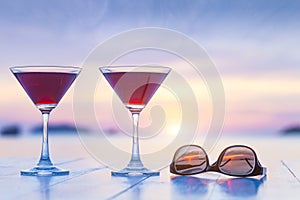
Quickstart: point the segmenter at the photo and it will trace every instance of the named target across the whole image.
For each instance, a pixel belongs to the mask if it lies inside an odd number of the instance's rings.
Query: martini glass
[[[11,67],[10,69],[37,108],[41,111],[43,118],[43,132],[42,147],[40,159],[36,166],[30,169],[21,171],[21,175],[34,176],[49,176],[68,175],[69,171],[58,168],[53,165],[50,158],[48,143],[48,125],[49,115],[51,111],[55,108],[75,79],[81,70],[81,68],[76,67],[54,66],[23,66],[19,67]]]
[[[128,165],[123,169],[112,173],[113,176],[141,176],[146,175],[151,176],[155,176],[159,175],[159,172],[148,170],[150,169],[145,168],[140,158],[139,145],[139,138],[138,129],[139,117],[140,113],[145,107],[161,84],[169,73],[171,69],[167,67],[159,67],[145,66],[141,67],[129,66],[109,66],[105,67],[100,67],[100,70],[104,76],[116,93],[127,109],[131,112],[133,120],[132,150],[131,158]]]

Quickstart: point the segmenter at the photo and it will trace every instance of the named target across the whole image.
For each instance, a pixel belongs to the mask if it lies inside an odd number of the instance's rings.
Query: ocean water
[[[58,160],[62,160],[72,158],[93,158],[99,162],[99,165],[106,165],[113,169],[120,169],[127,164],[131,154],[131,146],[132,142],[130,136],[121,136],[117,135],[105,137],[96,137],[92,134],[83,137],[78,135],[60,135],[54,134],[49,136],[50,155],[53,161]],[[222,150],[230,145],[239,144],[247,145],[253,148],[256,152],[260,161],[263,165],[267,165],[275,160],[299,160],[300,156],[295,157],[299,150],[300,136],[266,135],[226,135],[222,134],[218,139],[214,141],[213,145],[206,149],[208,155],[211,163],[215,162]],[[181,144],[177,142],[174,146],[174,136],[160,136],[153,138],[140,140],[140,146],[141,158],[146,166],[151,169],[161,169],[168,166],[172,159],[174,153]],[[20,158],[39,158],[41,149],[41,135],[25,135],[20,137],[0,137],[0,156],[3,158],[13,157]],[[205,143],[205,138],[198,137],[189,143],[197,144],[201,146]]]

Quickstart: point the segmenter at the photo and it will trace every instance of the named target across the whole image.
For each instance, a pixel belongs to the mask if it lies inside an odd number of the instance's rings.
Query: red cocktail
[[[137,67],[114,66],[112,67],[101,67],[100,70],[109,83],[128,110],[132,113],[134,129],[133,134],[133,139],[132,152],[131,159],[127,167],[117,172],[112,172],[112,175],[117,176],[124,176],[159,175],[159,172],[152,171],[145,168],[140,158],[139,148],[138,129],[138,122],[140,113],[160,86],[170,71],[171,69],[167,67],[147,67],[149,66]]]
[[[9,68],[13,73],[24,89],[33,102],[36,106],[42,113],[43,117],[43,138],[41,155],[40,159],[38,163],[34,168],[27,170],[22,170],[20,175],[37,176],[44,176],[67,175],[69,174],[69,171],[58,168],[53,165],[50,159],[48,143],[48,121],[50,112],[56,107],[59,102],[71,85],[81,70],[81,68],[73,67],[51,66],[25,66],[23,67],[15,67]]]
[[[137,107],[142,108],[147,104],[167,75],[166,73],[142,72],[138,72],[132,71],[134,72],[125,72],[103,73],[103,74],[114,90],[122,101],[126,107],[130,108],[133,107]]]
[[[78,75],[74,73],[66,73],[44,72],[16,72],[15,75],[18,80],[24,89],[35,105],[39,106],[40,105],[51,105],[55,107],[64,95],[73,82]]]

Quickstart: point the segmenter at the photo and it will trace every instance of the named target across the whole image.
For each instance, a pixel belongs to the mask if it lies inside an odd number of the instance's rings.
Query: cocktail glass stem
[[[132,112],[133,124],[133,130],[132,143],[133,141],[132,148],[132,152],[131,159],[128,165],[128,167],[133,168],[142,168],[143,166],[143,165],[140,158],[139,145],[138,124],[139,126],[139,116],[140,112]]]
[[[40,109],[42,113],[43,121],[43,127],[42,146],[40,159],[38,163],[34,168],[27,170],[23,170],[21,171],[21,175],[36,176],[53,176],[68,175],[69,171],[68,170],[64,170],[54,166],[52,162],[51,161],[49,152],[48,135],[48,125],[50,113],[52,109]]]
[[[45,167],[47,166],[52,167],[53,165],[50,159],[49,153],[48,136],[48,126],[50,111],[42,111],[43,123],[43,128],[42,145],[41,156],[39,161],[37,165],[37,166],[41,166]]]
[[[150,176],[158,176],[160,172],[155,171],[152,171],[144,167],[144,166],[140,158],[139,143],[139,136],[138,132],[139,124],[139,116],[142,109],[131,109],[129,108],[132,114],[133,122],[133,127],[132,146],[132,151],[131,158],[126,168],[123,169],[119,171],[113,171],[112,174],[114,176],[145,176],[143,175]]]

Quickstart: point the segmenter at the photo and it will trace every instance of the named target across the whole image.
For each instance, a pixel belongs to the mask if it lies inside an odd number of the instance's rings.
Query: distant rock
[[[66,134],[77,133],[77,130],[83,132],[89,132],[89,130],[81,127],[77,127],[76,129],[76,126],[68,124],[58,124],[54,125],[49,125],[48,127],[48,131],[52,133],[50,134],[55,133]],[[42,133],[43,129],[43,127],[42,125],[38,125],[38,126],[33,127],[30,132],[35,133]]]
[[[285,134],[300,134],[300,125],[291,125],[293,126],[289,126],[281,130],[282,133]]]
[[[1,129],[1,135],[6,136],[16,136],[20,135],[21,131],[21,128],[17,125],[8,125],[10,126],[6,126]]]

